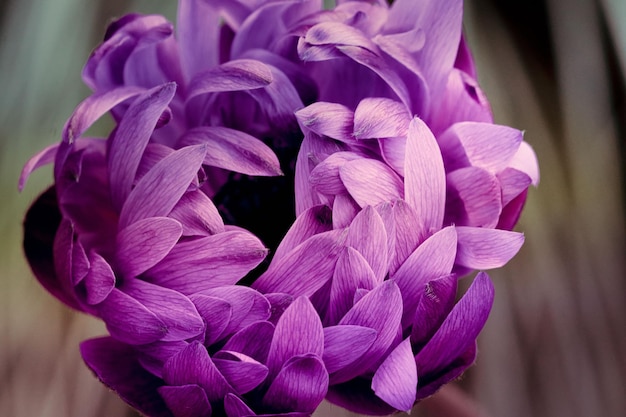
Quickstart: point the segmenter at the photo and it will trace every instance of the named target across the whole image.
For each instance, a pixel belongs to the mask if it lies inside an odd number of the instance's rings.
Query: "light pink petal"
[[[527,174],[532,179],[532,183],[534,186],[538,186],[540,178],[538,162],[535,152],[527,142],[522,142],[517,151],[510,162],[509,167],[516,169]]]
[[[442,156],[436,140],[426,124],[418,118],[414,118],[410,123],[406,147],[404,192],[406,201],[415,211],[420,221],[420,228],[417,232],[421,234],[430,234],[430,230],[437,230],[442,226],[444,215],[446,192],[446,180]]]
[[[426,283],[439,277],[450,274],[455,262],[457,246],[457,234],[454,226],[449,226],[432,235],[421,244],[417,248],[398,269],[392,277],[401,291],[404,309],[403,316],[403,326],[405,327],[411,323],[414,317],[415,310],[424,291]]]
[[[331,277],[345,238],[345,232],[337,230],[318,234],[308,239],[285,256],[272,262],[267,271],[256,280],[252,286],[259,291],[264,293],[271,292],[283,292],[297,297],[303,295],[310,296],[325,284]]]
[[[359,358],[367,352],[374,342],[377,336],[377,331],[372,328],[352,325],[342,325],[338,326],[324,327],[324,347],[323,360],[327,371],[331,374],[345,367]]]
[[[350,45],[375,51],[376,47],[372,41],[365,36],[363,32],[355,28],[339,22],[333,22],[329,21],[320,23],[310,28],[307,32],[304,41],[312,45]]]
[[[116,250],[116,267],[124,278],[130,278],[138,276],[162,260],[175,245],[182,234],[182,227],[178,221],[163,217],[147,218],[136,222],[118,232]]]
[[[407,338],[392,351],[375,373],[372,382],[372,388],[376,395],[388,404],[401,411],[409,413],[415,402],[418,378],[413,351],[412,353],[410,339]]]
[[[371,159],[358,159],[360,160],[349,161],[340,168],[340,177],[348,191],[357,203],[362,207],[369,205],[374,206],[385,202],[403,198],[404,196],[402,180],[385,164],[379,161]]]
[[[285,256],[299,245],[314,235],[328,231],[332,229],[331,212],[327,206],[314,206],[300,214],[296,219],[276,250],[273,258],[279,259]]]
[[[232,285],[242,278],[265,258],[267,251],[262,243],[250,233],[241,231],[227,231],[215,235],[203,237],[192,241],[181,242],[174,247],[163,261],[147,272],[146,279],[163,286],[177,290],[185,294],[192,294],[207,289],[223,285]]]
[[[180,145],[197,144],[204,144],[207,150],[204,160],[204,165],[217,167],[248,175],[269,176],[282,175],[278,158],[271,149],[260,140],[246,133],[225,127],[214,126],[212,127],[198,127],[187,132],[180,140]]]
[[[149,171],[144,175],[129,194],[121,210],[119,222],[120,229],[146,218],[167,216],[178,202],[196,176],[207,149],[202,145],[196,145],[177,150],[160,161]]]
[[[287,309],[278,321],[272,340],[268,356],[267,363],[270,370],[270,375],[275,376],[283,366],[292,358],[296,356],[308,354],[313,354],[321,357],[324,349],[324,336],[322,324],[318,315],[308,298],[302,296],[296,299]]]
[[[387,274],[388,261],[387,256],[387,251],[381,249],[386,248],[387,240],[387,236],[384,224],[382,219],[376,210],[370,206],[366,206],[354,219],[348,229],[348,233],[346,241],[346,245],[352,247],[358,251],[367,261],[373,272],[376,279],[376,284],[381,284]]]
[[[411,117],[405,106],[401,102],[386,98],[364,98],[358,105],[354,113],[354,137],[358,139],[375,138],[390,138],[406,136]]]
[[[316,102],[296,112],[296,116],[301,126],[311,130],[319,135],[325,136],[345,142],[355,142],[352,134],[354,113],[348,108],[342,104],[326,102]]]
[[[472,166],[453,171],[447,175],[447,181],[446,224],[492,228],[496,226],[502,210],[502,200],[500,183],[496,177],[484,169]]]
[[[521,233],[497,229],[489,229],[473,227],[466,227],[461,226],[456,227],[458,243],[456,264],[465,267],[472,269],[489,269],[498,268],[504,265],[517,254],[524,241],[524,235]]]
[[[108,156],[109,177],[113,204],[115,208],[120,209],[131,190],[142,155],[149,141],[153,131],[159,119],[174,95],[176,86],[173,82],[154,88],[138,96],[128,109],[119,124],[110,144]]]

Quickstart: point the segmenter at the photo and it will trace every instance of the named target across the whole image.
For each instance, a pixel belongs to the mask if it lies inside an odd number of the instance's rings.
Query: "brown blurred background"
[[[531,190],[525,213],[517,229],[526,233],[526,244],[518,256],[505,268],[491,273],[497,288],[496,304],[481,338],[478,364],[457,384],[494,417],[620,417],[626,415],[626,256],[624,217],[626,126],[626,0],[466,0],[465,30],[477,62],[481,83],[491,101],[497,122],[525,130],[525,137],[538,154],[542,177],[540,188]],[[0,222],[0,417],[128,417],[137,415],[96,381],[81,362],[77,343],[105,331],[98,322],[64,308],[39,287],[24,261],[21,249],[21,219],[30,202],[52,181],[50,168],[33,174],[25,191],[18,195],[16,186],[20,168],[32,153],[58,140],[64,121],[88,91],[80,82],[80,71],[91,49],[98,43],[109,20],[130,10],[175,17],[175,0],[96,1],[70,0],[0,0]],[[321,408],[320,417],[345,415],[338,408]],[[413,415],[435,416],[427,407],[418,406]]]

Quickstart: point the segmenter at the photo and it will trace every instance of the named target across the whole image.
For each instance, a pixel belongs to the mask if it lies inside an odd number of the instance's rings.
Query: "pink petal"
[[[522,142],[517,151],[510,162],[509,167],[516,169],[527,174],[532,179],[532,183],[534,186],[538,186],[540,178],[538,162],[536,155],[531,146],[526,142]]]
[[[509,203],[516,197],[525,191],[529,187],[533,180],[525,173],[513,168],[505,168],[504,170],[497,174],[497,178],[500,184],[502,191],[502,206],[505,206]]]
[[[411,117],[405,106],[401,102],[386,98],[364,98],[358,105],[354,114],[354,137],[358,139],[375,138],[390,138],[406,136]]]
[[[310,173],[309,182],[318,192],[329,195],[335,195],[347,191],[340,177],[340,170],[347,162],[364,158],[363,156],[352,152],[336,152],[329,156],[316,166]]]
[[[410,339],[407,338],[394,349],[376,371],[372,380],[372,388],[377,396],[396,409],[409,413],[415,402],[418,378],[413,351],[412,353]]]
[[[504,265],[517,254],[524,241],[524,235],[520,233],[497,229],[489,229],[473,227],[464,227],[460,226],[456,228],[458,239],[458,243],[456,264],[465,267],[472,269],[489,269],[498,268]]]
[[[385,164],[379,161],[371,159],[361,159],[348,162],[340,169],[340,177],[348,191],[357,203],[362,207],[369,205],[374,206],[381,203],[398,199],[403,198],[403,187],[402,180]]]
[[[354,113],[348,108],[342,104],[327,102],[316,102],[296,112],[296,117],[303,128],[309,129],[321,136],[325,136],[345,142],[349,143],[354,141],[353,134],[353,123]]]
[[[218,44],[220,24],[220,16],[211,4],[205,1],[183,0],[178,3],[177,24],[177,37],[180,53],[180,59],[188,82],[194,75],[217,65],[219,56],[219,49],[214,46]]]
[[[449,173],[447,177],[448,185],[446,208],[446,218],[445,222],[459,225],[492,228],[496,226],[502,210],[502,199],[499,181],[496,177],[485,170],[477,167],[466,167]]]
[[[224,406],[227,417],[244,417],[255,416],[256,414],[238,397],[234,394],[228,393],[224,399]]]
[[[335,196],[332,208],[332,220],[334,229],[340,229],[348,227],[352,222],[356,216],[361,210],[361,208],[351,196],[346,193],[342,193]]]
[[[256,360],[262,363],[266,363],[275,328],[270,322],[264,321],[257,321],[236,333],[227,341],[222,350],[239,352]]]
[[[231,320],[232,312],[232,305],[226,301],[221,299],[200,294],[194,294],[189,297],[196,307],[200,315],[204,320],[206,324],[206,330],[204,343],[209,346],[216,342],[221,336]]]
[[[446,180],[442,156],[436,140],[426,124],[418,118],[414,118],[410,123],[406,147],[404,192],[406,201],[415,211],[421,223],[418,233],[423,234],[430,234],[430,230],[437,230],[442,226],[444,215],[446,191]]]

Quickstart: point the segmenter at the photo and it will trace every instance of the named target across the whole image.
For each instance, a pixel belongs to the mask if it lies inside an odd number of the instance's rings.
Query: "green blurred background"
[[[477,62],[481,83],[491,101],[497,122],[525,130],[525,138],[537,151],[542,175],[540,188],[531,190],[526,210],[517,229],[526,233],[526,244],[518,256],[504,269],[491,273],[497,288],[496,306],[480,339],[479,361],[458,385],[480,403],[485,413],[494,417],[619,417],[626,414],[626,283],[624,221],[626,122],[626,0],[466,0],[465,30]],[[63,307],[40,288],[26,265],[21,249],[21,222],[28,205],[51,181],[51,169],[35,172],[23,193],[16,192],[20,168],[32,153],[59,139],[62,126],[74,107],[90,92],[80,83],[81,66],[103,35],[107,21],[128,11],[163,14],[174,20],[176,5],[174,0],[113,1],[99,0],[0,0],[0,184],[2,195],[0,209],[0,417],[68,417],[133,416],[137,415],[96,381],[83,364],[78,352],[79,341],[105,332],[100,323]],[[442,415],[420,405],[413,414],[420,416]],[[319,410],[320,417],[345,414],[328,407]]]

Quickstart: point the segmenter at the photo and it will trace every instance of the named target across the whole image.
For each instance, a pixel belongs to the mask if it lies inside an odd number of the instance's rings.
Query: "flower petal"
[[[318,192],[329,195],[335,195],[347,191],[340,177],[340,169],[346,162],[364,158],[363,156],[353,152],[336,152],[329,156],[317,165],[310,173],[309,182]]]
[[[204,415],[211,415],[212,409],[205,392],[199,385],[193,384],[178,386],[165,386],[159,387],[158,391],[165,402],[168,409],[172,412],[175,417],[194,417]]]
[[[268,374],[268,368],[264,365],[249,357],[240,353],[234,352],[230,352],[222,350],[216,353],[213,358],[214,363],[221,373],[238,394],[242,395],[252,390],[258,386],[264,381]]]
[[[27,162],[22,169],[19,179],[18,185],[18,189],[21,193],[31,173],[41,167],[54,162],[59,146],[58,142],[48,146],[30,158]]]
[[[526,142],[522,142],[516,153],[510,162],[509,166],[525,173],[529,175],[534,186],[538,186],[540,177],[538,163],[536,155],[531,146]]]
[[[93,305],[102,302],[108,296],[115,286],[116,280],[114,273],[110,265],[103,257],[96,253],[89,255],[90,265],[89,271],[85,278],[86,302]]]
[[[436,140],[426,124],[418,118],[414,118],[410,123],[407,138],[405,162],[405,175],[404,192],[406,202],[414,209],[421,224],[418,233],[427,235],[441,227],[443,222],[446,196],[446,180],[442,156]]]
[[[473,227],[466,227],[460,226],[456,228],[458,239],[458,243],[456,264],[465,267],[472,269],[489,269],[498,268],[504,265],[517,254],[524,241],[524,235],[520,233],[497,229],[489,229]]]
[[[212,200],[200,190],[187,192],[183,195],[169,214],[168,217],[178,221],[182,224],[184,236],[188,236],[214,234],[220,233],[224,231],[224,224],[218,210]]]
[[[119,222],[120,229],[140,220],[151,217],[167,216],[178,202],[196,176],[201,166],[204,156],[207,151],[206,147],[202,145],[188,147],[175,151],[160,161],[149,171],[144,175],[129,194],[121,210]]]
[[[115,260],[116,258],[116,268],[123,277],[130,278],[138,276],[161,261],[173,248],[182,234],[182,226],[178,221],[164,217],[155,217],[140,220],[123,229],[118,233]]]
[[[418,378],[415,360],[411,347],[410,339],[407,338],[394,349],[376,371],[372,380],[372,388],[377,396],[396,409],[409,413],[415,402]]]
[[[387,240],[387,236],[384,224],[381,217],[373,207],[369,206],[363,209],[354,219],[349,227],[346,241],[346,245],[356,249],[367,261],[373,272],[376,279],[376,284],[380,284],[386,276],[388,263],[387,255],[387,251],[380,248],[386,248]]]
[[[375,138],[390,138],[406,136],[411,117],[405,106],[401,102],[386,98],[372,98],[368,97],[363,99],[357,107],[354,113],[354,137],[358,139]]]
[[[331,374],[345,367],[359,358],[367,352],[377,338],[378,332],[372,328],[352,325],[342,325],[338,326],[324,327],[324,347],[323,360],[327,371]]]
[[[239,59],[226,62],[216,67],[211,68],[195,76],[190,83],[189,88],[188,103],[193,98],[199,95],[203,94],[219,92],[238,91],[261,88],[267,86],[274,80],[270,68],[265,64],[256,60],[246,59]]]
[[[270,408],[275,412],[281,412],[298,411],[312,413],[322,401],[328,391],[328,374],[321,360],[315,355],[309,355],[296,356],[285,364],[273,381],[263,399],[263,405]]]
[[[224,399],[224,406],[227,417],[244,417],[255,416],[256,414],[238,397],[234,394],[228,393]]]
[[[204,343],[209,346],[216,342],[223,333],[231,319],[232,313],[232,305],[226,301],[216,297],[212,297],[200,294],[192,294],[189,298],[195,305],[200,315],[204,320],[206,324],[206,330]]]
[[[404,309],[403,316],[403,327],[408,326],[413,320],[416,308],[428,282],[439,277],[450,274],[456,258],[457,236],[454,226],[449,226],[434,234],[420,245],[407,259],[392,277],[393,280],[401,291]]]
[[[275,327],[270,322],[264,321],[258,321],[251,324],[233,335],[224,345],[223,350],[239,352],[256,360],[262,363],[266,363]]]
[[[242,278],[262,261],[267,252],[262,243],[254,236],[247,232],[239,231],[226,231],[226,232],[193,240],[178,243],[160,263],[155,266],[146,273],[146,279],[159,285],[173,289],[186,294],[192,294],[207,289],[223,285],[230,285]]]
[[[466,293],[454,307],[435,334],[419,353],[415,357],[415,361],[419,375],[426,375],[446,367],[453,361],[469,349],[475,342],[477,336],[487,320],[493,302],[494,292],[493,284],[486,273],[482,272],[476,276],[474,281]]]
[[[455,274],[451,274],[431,281],[427,283],[417,306],[412,324],[411,341],[415,348],[421,348],[433,335],[447,316],[454,305],[457,288],[457,278]]]
[[[189,130],[180,140],[180,145],[195,144],[205,144],[207,150],[204,160],[205,165],[217,167],[248,175],[269,176],[283,175],[278,158],[271,149],[260,140],[244,132],[224,127],[214,126],[212,127],[200,127]]]
[[[131,190],[140,161],[145,148],[160,117],[173,97],[177,86],[173,82],[153,88],[138,96],[128,109],[119,124],[110,144],[108,156],[109,177],[113,204],[115,208],[120,209]]]
[[[86,364],[105,385],[114,391],[126,402],[143,414],[156,417],[172,417],[161,397],[157,392],[157,388],[162,384],[162,380],[143,369],[137,360],[137,354],[133,347],[109,337],[85,340],[80,345],[80,352]]]
[[[331,212],[327,206],[322,205],[312,207],[299,215],[296,219],[276,250],[274,255],[274,259],[279,259],[285,256],[299,245],[314,235],[328,231],[332,229]]]
[[[354,112],[342,104],[327,102],[316,102],[296,112],[296,116],[300,124],[304,128],[309,129],[321,136],[325,136],[348,143],[354,142],[353,131],[353,124]]]
[[[489,228],[495,228],[502,211],[502,200],[500,184],[496,177],[482,168],[474,167],[465,167],[449,173],[447,177],[447,194],[445,224],[451,224]]]
[[[312,354],[321,357],[324,349],[324,336],[322,324],[316,312],[308,298],[301,296],[295,300],[287,309],[280,318],[276,326],[269,352],[267,362],[271,376],[275,376],[288,360],[299,355]]]
[[[404,198],[403,185],[402,181],[395,172],[382,162],[371,159],[359,159],[347,162],[340,168],[340,177],[348,191],[357,203],[362,207],[369,205],[374,206],[384,202]]]
[[[219,42],[220,17],[213,5],[205,1],[189,0],[183,0],[178,3],[177,22],[177,37],[180,53],[180,58],[187,80],[191,80],[192,76],[217,65],[219,56],[219,48],[214,47]]]

